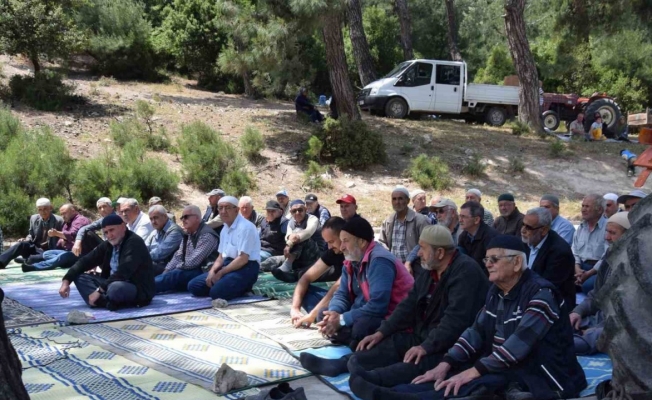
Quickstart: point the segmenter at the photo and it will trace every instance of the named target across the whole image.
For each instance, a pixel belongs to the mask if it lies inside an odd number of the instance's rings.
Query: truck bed
[[[645,112],[634,114],[629,114],[627,120],[628,125],[633,126],[640,126],[647,127],[652,126],[652,111],[648,108]]]
[[[510,105],[519,105],[519,86],[505,86],[485,84],[467,84],[464,100],[469,103],[505,104]]]

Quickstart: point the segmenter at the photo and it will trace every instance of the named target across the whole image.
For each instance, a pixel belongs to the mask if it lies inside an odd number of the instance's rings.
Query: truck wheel
[[[594,114],[599,112],[602,117],[603,123],[606,123],[609,129],[613,129],[622,115],[620,107],[613,99],[607,98],[602,98],[594,101],[586,107],[585,116],[585,121],[584,126],[586,131],[588,132],[592,123],[594,122]]]
[[[507,119],[507,113],[505,109],[501,107],[491,107],[485,115],[485,119],[486,123],[490,125],[499,127],[504,125]]]
[[[559,116],[556,111],[551,110],[550,110],[543,112],[542,117],[544,126],[552,131],[556,131],[560,124],[560,122]]]
[[[391,99],[386,103],[385,110],[386,116],[390,118],[395,118],[400,119],[405,118],[408,112],[408,107],[406,102],[402,98],[396,97]]]

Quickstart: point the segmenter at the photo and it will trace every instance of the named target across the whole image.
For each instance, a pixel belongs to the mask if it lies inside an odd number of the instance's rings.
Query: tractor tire
[[[602,98],[592,102],[586,107],[585,112],[584,127],[587,132],[590,130],[591,125],[594,121],[594,115],[597,111],[602,115],[603,123],[606,123],[608,128],[611,130],[615,127],[622,114],[620,107],[613,99],[606,98]]]
[[[408,107],[406,101],[399,97],[394,97],[387,102],[385,106],[385,113],[388,118],[402,119],[406,117],[408,113]]]
[[[558,113],[552,110],[547,110],[549,111],[545,111],[542,115],[542,118],[544,127],[549,129],[549,130],[553,131],[557,130],[560,124],[560,119]]]
[[[492,107],[488,109],[485,115],[485,121],[488,125],[499,127],[504,125],[507,119],[507,112],[505,108],[501,107]]]

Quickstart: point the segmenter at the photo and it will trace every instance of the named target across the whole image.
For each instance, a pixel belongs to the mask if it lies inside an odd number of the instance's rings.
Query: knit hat
[[[238,199],[232,196],[224,196],[226,197],[222,197],[218,202],[218,204],[222,204],[226,203],[231,204],[237,207],[238,207],[239,202]]]
[[[629,229],[631,226],[629,219],[628,221],[628,216],[629,212],[617,212],[609,218],[607,222],[615,223],[625,229]]]
[[[400,186],[396,186],[392,191],[392,194],[396,192],[398,192],[403,193],[406,197],[406,198],[410,199],[410,194],[407,188],[399,185]]]
[[[304,201],[299,199],[296,199],[290,202],[290,207],[292,207],[296,205],[301,205],[305,206],[305,202]]]
[[[45,198],[39,198],[36,202],[36,207],[52,206],[51,205],[51,203],[49,199]]]
[[[486,250],[497,248],[525,252],[525,246],[520,236],[508,235],[498,235],[493,238],[489,243]]]
[[[424,227],[419,238],[419,241],[422,241],[436,247],[451,248],[455,246],[450,230],[441,225],[429,225]]]
[[[548,201],[555,205],[557,207],[559,207],[559,199],[557,196],[550,194],[546,194],[541,197],[540,201]]]
[[[603,198],[606,200],[610,200],[616,202],[617,202],[618,198],[618,195],[613,193],[608,193],[603,196]]]
[[[365,240],[369,242],[374,241],[375,236],[373,228],[367,220],[363,218],[352,218],[343,226],[342,231],[345,231],[354,236]]]
[[[498,202],[503,201],[508,201],[515,202],[515,199],[513,195],[509,193],[503,193],[505,194],[501,194],[498,198]]]
[[[114,213],[108,215],[102,219],[101,227],[104,228],[108,226],[120,225],[124,223],[123,219],[121,217]]]
[[[469,193],[473,194],[479,198],[483,197],[482,196],[482,194],[480,190],[473,188],[471,189],[470,189],[466,192],[467,194]]]
[[[414,199],[417,196],[421,194],[425,194],[425,191],[421,190],[422,189],[418,189],[414,191],[410,194],[410,199]]]

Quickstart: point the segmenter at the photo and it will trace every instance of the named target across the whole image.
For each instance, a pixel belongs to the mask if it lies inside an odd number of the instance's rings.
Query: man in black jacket
[[[84,300],[90,307],[104,307],[113,311],[121,307],[143,306],[150,303],[155,293],[154,272],[151,258],[143,239],[136,234],[128,230],[122,219],[115,214],[111,214],[103,219],[102,224],[103,233],[106,240],[92,251],[78,260],[69,270],[63,279],[59,294],[66,299],[70,293],[70,283],[74,282],[77,289]],[[102,267],[101,277],[83,273],[94,268],[98,265]]]
[[[381,325],[377,332],[362,339],[348,365],[353,378],[357,374],[361,379],[351,380],[357,384],[351,386],[354,393],[363,398],[376,386],[391,387],[401,384],[406,384],[435,366],[440,362],[446,350],[451,347],[466,328],[471,325],[477,313],[483,305],[489,285],[486,275],[473,259],[460,253],[456,248],[450,231],[442,225],[424,227],[419,239],[419,255],[423,261],[422,266],[428,272],[420,274],[408,296]]]
[[[576,303],[576,295],[574,271],[575,260],[570,246],[564,239],[551,229],[552,216],[546,208],[539,207],[528,210],[523,220],[523,225],[521,229],[522,241],[528,246],[528,267],[555,286],[563,297],[567,312],[572,310]]]
[[[486,268],[483,261],[488,243],[499,234],[496,230],[484,223],[484,208],[479,203],[472,201],[468,201],[462,205],[459,214],[460,226],[463,230],[458,239],[458,245],[465,253],[476,261],[486,273]]]

